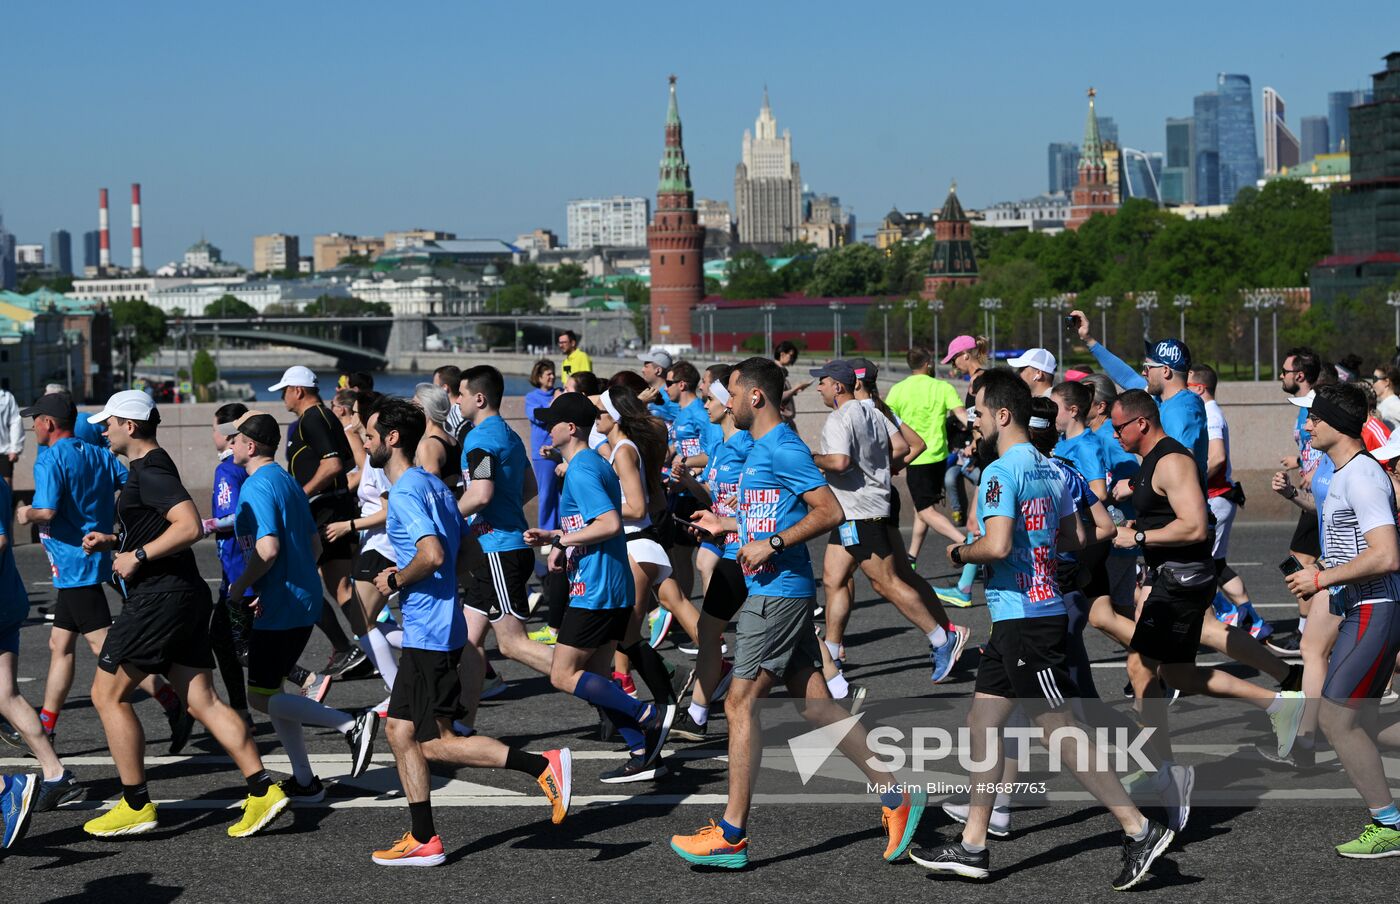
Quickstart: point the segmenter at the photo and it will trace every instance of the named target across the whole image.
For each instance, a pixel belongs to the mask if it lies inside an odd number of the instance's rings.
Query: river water
[[[280,398],[280,393],[271,392],[267,389],[278,382],[282,375],[282,370],[225,370],[219,376],[233,384],[247,383],[251,385],[258,401],[273,400]],[[379,372],[373,374],[375,391],[409,398],[418,382],[432,382],[432,372],[421,374]],[[524,395],[532,389],[526,377],[505,374],[505,393],[507,397]],[[318,371],[323,397],[329,398],[339,378],[339,373],[332,369]]]

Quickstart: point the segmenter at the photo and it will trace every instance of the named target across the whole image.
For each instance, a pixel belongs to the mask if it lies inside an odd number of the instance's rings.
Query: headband
[[[621,416],[610,397],[610,390],[605,390],[600,396],[604,409],[614,421],[620,422]]]
[[[1038,417],[1030,417],[1028,426],[1033,429],[1045,429],[1050,427],[1051,425],[1050,421],[1044,418]]]
[[[731,395],[725,386],[718,381],[711,382],[709,389],[711,396],[723,404],[727,405],[730,401]]]
[[[1350,415],[1333,402],[1320,395],[1315,395],[1311,405],[1311,413],[1316,419],[1324,422],[1344,435],[1354,438],[1361,438],[1366,418]]]

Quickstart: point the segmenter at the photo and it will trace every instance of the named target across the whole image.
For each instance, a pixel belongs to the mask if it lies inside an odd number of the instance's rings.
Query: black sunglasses
[[[1144,419],[1140,417],[1136,417],[1120,424],[1116,423],[1112,425],[1115,436],[1121,435],[1122,431],[1135,422]]]

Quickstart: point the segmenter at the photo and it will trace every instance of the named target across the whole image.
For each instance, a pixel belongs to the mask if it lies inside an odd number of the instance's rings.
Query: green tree
[[[506,267],[502,275],[503,281],[506,286],[520,286],[537,295],[542,295],[549,290],[550,277],[544,270],[534,263],[524,263]]]
[[[754,250],[740,250],[726,265],[727,281],[722,294],[727,299],[750,299],[771,298],[781,294],[783,280],[771,270],[765,258]]]
[[[141,300],[127,299],[119,299],[111,303],[110,309],[116,334],[120,336],[120,330],[128,325],[134,327],[135,335],[131,345],[132,360],[140,360],[159,348],[165,339],[167,333],[166,314],[157,307]]]
[[[204,317],[219,318],[243,318],[256,317],[258,313],[255,308],[231,294],[226,293],[218,299],[207,306],[204,313]]]
[[[809,294],[826,297],[834,297],[876,294],[882,290],[885,265],[883,255],[874,247],[864,244],[852,244],[821,255],[815,262]]]
[[[387,302],[369,302],[357,297],[340,297],[323,294],[314,301],[306,305],[302,313],[312,316],[347,317],[366,316],[392,316],[392,309]]]
[[[206,349],[201,349],[196,352],[192,365],[193,376],[192,381],[196,386],[207,386],[215,382],[218,378],[218,370],[212,357]]]
[[[48,289],[52,291],[66,294],[72,291],[74,277],[65,275],[51,278],[45,278],[38,275],[29,275],[19,284],[18,293],[27,295],[42,289]]]
[[[586,273],[582,266],[572,263],[563,263],[548,273],[548,287],[551,292],[568,292],[581,287],[586,279]]]
[[[544,299],[522,282],[506,285],[489,298],[486,304],[487,310],[497,313],[509,313],[517,309],[527,312],[543,311],[545,304]]]

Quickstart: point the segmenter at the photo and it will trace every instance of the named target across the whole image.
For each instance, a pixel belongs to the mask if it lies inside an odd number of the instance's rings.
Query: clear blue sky
[[[891,204],[922,211],[939,205],[952,178],[969,206],[1045,191],[1047,141],[1081,139],[1087,86],[1098,87],[1101,114],[1116,118],[1125,145],[1162,150],[1165,117],[1190,115],[1192,95],[1212,88],[1219,70],[1249,74],[1256,94],[1269,84],[1287,101],[1289,123],[1325,111],[1326,91],[1365,87],[1385,52],[1400,49],[1400,5],[1393,2],[1136,4],[728,2],[708,3],[336,3],[247,1],[227,4],[73,2],[9,4],[0,20],[0,52],[6,75],[1,93],[0,212],[21,241],[43,241],[60,226],[73,233],[79,263],[81,232],[96,228],[97,188],[111,188],[114,261],[129,261],[129,183],[143,183],[147,266],[174,259],[203,232],[232,259],[250,264],[252,235],[283,230],[309,239],[317,232],[375,233],[417,226],[506,239],[541,225],[563,234],[567,199],[610,194],[654,195],[669,73],[677,73],[687,149],[698,196],[732,200],[733,168],[767,82],[780,128],[790,128],[804,181],[853,205],[862,223],[878,220]]]

